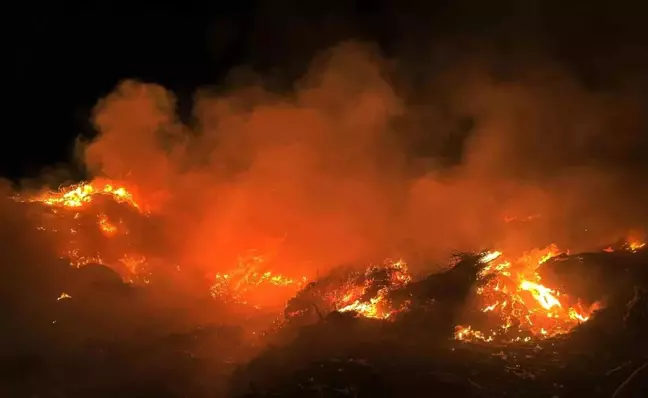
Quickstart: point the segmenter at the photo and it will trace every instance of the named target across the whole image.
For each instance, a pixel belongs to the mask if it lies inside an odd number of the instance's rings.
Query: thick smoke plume
[[[226,92],[200,91],[196,96],[192,123],[185,125],[177,118],[175,95],[159,85],[126,80],[96,106],[93,120],[99,132],[98,138],[81,146],[82,157],[92,175],[123,181],[136,187],[162,221],[161,243],[186,266],[209,273],[229,269],[239,254],[251,250],[273,255],[272,267],[280,271],[311,276],[337,265],[392,255],[438,260],[454,250],[476,250],[495,244],[521,249],[554,242],[572,247],[599,245],[619,236],[644,222],[646,191],[637,181],[639,174],[620,163],[625,152],[637,144],[644,124],[637,101],[622,92],[591,92],[550,61],[510,71],[507,79],[497,79],[485,58],[475,59],[429,78],[426,107],[411,105],[406,91],[392,83],[402,71],[383,58],[373,46],[346,42],[317,56],[305,76],[287,93],[268,92],[261,85],[237,87]],[[442,161],[454,155],[455,162]]]
[[[215,273],[231,271],[240,256],[253,251],[269,258],[266,268],[292,276],[314,278],[343,263],[363,265],[389,257],[404,257],[414,271],[437,271],[452,252],[480,250],[493,247],[514,253],[553,243],[575,251],[601,247],[647,224],[648,192],[640,162],[626,153],[643,153],[645,126],[641,100],[631,88],[591,90],[553,60],[512,60],[504,74],[490,56],[461,57],[441,68],[433,68],[424,81],[413,84],[408,75],[411,66],[385,57],[374,46],[349,41],[319,54],[289,92],[270,90],[262,83],[240,85],[218,90],[206,88],[196,93],[191,121],[179,119],[175,94],[159,85],[126,80],[98,102],[92,120],[99,134],[89,142],[79,140],[78,155],[92,178],[107,178],[124,184],[150,212],[152,222],[140,227],[132,214],[130,227],[161,261],[159,271],[174,272],[171,279],[202,300]],[[223,320],[223,313],[160,288],[152,297],[128,295],[121,302],[95,292],[79,308],[67,320],[52,311],[62,290],[76,297],[68,263],[60,259],[57,244],[36,233],[37,223],[24,212],[24,207],[9,198],[16,192],[7,185],[2,187],[0,213],[2,242],[3,282],[0,286],[0,301],[10,323],[2,349],[38,353],[48,348],[69,355],[65,343],[84,333],[115,339],[137,335],[145,327],[153,334],[186,327],[183,322]]]

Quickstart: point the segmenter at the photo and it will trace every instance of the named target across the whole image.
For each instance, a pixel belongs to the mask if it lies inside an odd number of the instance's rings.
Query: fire
[[[342,293],[341,298],[335,304],[339,312],[354,312],[361,316],[369,318],[383,319],[387,319],[394,314],[406,308],[392,308],[388,298],[388,294],[393,291],[402,288],[408,284],[412,279],[406,263],[402,260],[394,262],[388,262],[384,270],[387,271],[387,279],[383,285],[375,289],[376,283],[377,281],[373,275],[379,269],[375,267],[370,267],[366,272],[364,284],[359,288],[353,286],[347,287],[345,292]],[[371,293],[373,289],[376,293]]]
[[[520,283],[520,289],[522,290],[531,292],[534,298],[544,309],[549,310],[553,307],[562,307],[561,302],[553,295],[557,293],[555,291],[544,286],[539,284],[525,280]]]
[[[106,236],[110,236],[114,235],[117,231],[117,227],[112,223],[110,221],[106,215],[104,214],[99,214],[98,217],[98,224],[100,229]]]
[[[470,340],[491,341],[495,340],[516,341],[528,341],[535,337],[551,337],[568,332],[580,323],[587,321],[592,313],[599,307],[598,303],[586,308],[566,295],[541,283],[541,278],[537,271],[542,264],[561,253],[554,244],[544,249],[530,252],[513,261],[505,258],[501,252],[490,252],[485,254],[481,261],[486,264],[479,276],[484,283],[476,292],[482,305],[482,312],[488,313],[497,319],[497,326],[484,331],[478,330],[472,326],[457,326],[454,337],[459,340]]]
[[[128,272],[127,276],[124,281],[128,282],[133,283],[138,280],[142,281],[144,283],[150,283],[150,272],[148,272],[145,266],[146,262],[146,257],[140,254],[126,254],[118,260],[123,266],[125,266]]]
[[[117,202],[126,204],[136,209],[140,209],[140,205],[134,199],[132,193],[122,186],[118,186],[110,182],[101,183],[99,182],[82,182],[82,183],[64,188],[62,188],[55,192],[46,192],[27,199],[30,202],[39,202],[50,206],[68,208],[74,209],[83,207],[92,201],[98,195],[108,196]]]
[[[629,251],[635,253],[640,250],[646,248],[646,238],[645,234],[638,231],[631,231],[627,236],[623,244],[619,247],[615,248],[611,246],[602,250],[609,253],[614,252],[618,249]]]
[[[644,231],[637,230],[633,230],[628,233],[626,240],[626,249],[632,252],[635,252],[642,249],[646,246],[646,240],[648,237]]]
[[[136,210],[138,214],[149,215],[141,203],[135,200],[135,195],[124,186],[115,182],[103,180],[84,182],[54,191],[44,192],[28,197],[17,196],[13,198],[20,202],[42,204],[51,210],[43,213],[42,223],[38,229],[56,234],[60,236],[57,240],[60,246],[61,257],[68,259],[71,265],[78,268],[93,263],[109,266],[122,274],[125,281],[130,282],[137,280],[147,282],[148,276],[144,271],[143,265],[146,261],[146,257],[137,253],[126,252],[111,256],[97,250],[102,246],[97,244],[95,238],[90,238],[86,236],[89,231],[83,227],[86,222],[94,220],[101,236],[110,240],[119,235],[129,234],[128,230],[122,219],[114,220],[101,210],[103,206],[99,204],[93,205],[99,197],[107,198],[112,201]]]
[[[58,301],[66,299],[70,299],[71,297],[70,295],[64,292],[57,298],[57,302]]]
[[[635,252],[645,247],[646,245],[646,243],[642,241],[636,240],[629,240],[627,244],[629,250],[633,252]]]
[[[544,249],[531,251],[518,258],[512,258],[499,251],[486,252],[480,259],[483,267],[478,276],[481,283],[475,292],[479,310],[489,320],[488,327],[474,324],[456,326],[455,336],[457,340],[502,341],[528,341],[534,338],[545,338],[567,333],[582,322],[586,322],[600,304],[585,306],[557,289],[544,285],[538,270],[545,262],[562,253],[556,246],[552,245]],[[41,204],[51,209],[54,224],[44,223],[39,229],[65,234],[61,252],[75,268],[91,263],[103,264],[120,271],[124,281],[149,283],[152,275],[149,268],[147,256],[128,244],[118,247],[117,255],[97,251],[91,240],[84,239],[79,220],[88,220],[96,225],[100,238],[115,242],[129,233],[124,222],[91,205],[99,197],[105,197],[137,211],[136,213],[146,217],[151,213],[126,187],[111,181],[95,181],[82,183],[52,192],[46,192],[29,198],[15,197],[17,201]],[[236,265],[228,272],[215,274],[209,293],[222,300],[247,305],[258,308],[284,305],[288,299],[308,285],[310,280],[304,276],[290,277],[273,271],[270,257],[253,252],[240,257]],[[392,292],[406,287],[412,280],[406,261],[388,261],[380,266],[370,266],[363,273],[357,273],[337,288],[321,293],[331,310],[376,319],[393,319],[393,315],[407,309],[409,302],[394,304],[390,298]],[[645,247],[645,237],[633,236],[626,239],[625,250],[635,252]],[[58,299],[70,299],[69,295],[63,293]],[[603,251],[615,251],[612,247]],[[539,217],[535,215],[523,220]]]
[[[240,257],[236,268],[227,273],[219,273],[215,274],[215,280],[210,289],[211,296],[227,301],[231,301],[241,304],[247,304],[259,308],[264,304],[268,304],[269,298],[281,297],[281,305],[289,295],[293,295],[309,281],[306,277],[296,278],[290,278],[284,275],[265,270],[260,272],[260,269],[265,267],[269,259],[265,256],[254,253],[249,255]]]
[[[147,256],[136,251],[129,250],[112,257],[94,250],[94,244],[90,241],[75,238],[81,229],[74,224],[71,228],[61,227],[88,214],[96,218],[96,224],[99,231],[104,238],[111,240],[117,236],[128,234],[128,230],[121,220],[113,220],[105,213],[100,211],[94,215],[90,212],[90,205],[99,197],[104,197],[136,210],[145,217],[150,213],[140,202],[135,200],[135,195],[124,186],[115,182],[103,180],[103,181],[84,182],[51,192],[46,192],[30,197],[15,197],[16,201],[42,204],[52,209],[52,213],[58,217],[48,224],[40,226],[39,229],[60,233],[70,233],[64,237],[61,257],[67,258],[71,265],[78,268],[91,263],[106,265],[121,273],[125,282],[131,283],[138,282],[149,283],[151,279],[151,272],[147,267]],[[241,258],[236,268],[229,273],[217,274],[215,281],[210,290],[211,296],[231,299],[240,303],[250,304],[258,307],[267,302],[268,296],[259,293],[265,287],[284,288],[286,294],[293,294],[307,282],[306,278],[290,278],[267,270],[259,271],[260,267],[267,261],[265,256],[254,255]]]

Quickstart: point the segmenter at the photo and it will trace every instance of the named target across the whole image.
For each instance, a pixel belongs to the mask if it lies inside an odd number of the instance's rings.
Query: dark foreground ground
[[[46,398],[81,397],[168,398],[211,397],[485,397],[648,397],[648,296],[646,292],[647,256],[645,252],[630,257],[599,253],[579,258],[578,264],[591,263],[591,285],[598,290],[600,281],[609,281],[608,306],[573,332],[560,338],[518,345],[474,344],[450,340],[454,319],[451,311],[415,310],[393,322],[376,321],[333,312],[307,324],[293,322],[276,328],[248,343],[254,317],[227,326],[215,321],[209,325],[171,324],[165,318],[138,311],[137,306],[146,302],[145,293],[119,287],[95,287],[92,294],[102,296],[73,306],[71,298],[65,311],[56,306],[29,314],[7,313],[13,321],[5,324],[6,336],[3,340],[0,376],[0,396]],[[182,307],[166,308],[171,320],[184,311]],[[215,305],[205,301],[196,301],[185,305],[204,308]],[[456,275],[443,280],[443,286],[458,280]],[[450,309],[457,301],[445,300]],[[562,279],[569,280],[568,268]]]

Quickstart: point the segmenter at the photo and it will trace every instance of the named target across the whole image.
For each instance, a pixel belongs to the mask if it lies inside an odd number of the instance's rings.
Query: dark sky
[[[436,42],[452,43],[455,53],[461,51],[461,42],[477,40],[501,54],[503,69],[510,51],[539,51],[557,59],[593,88],[613,83],[620,76],[635,76],[640,91],[646,86],[648,72],[646,8],[641,1],[621,0],[614,1],[502,0],[413,1],[401,0],[360,1],[334,0],[309,2],[293,0],[240,0],[235,2],[182,2],[145,8],[134,6],[134,2],[89,1],[80,7],[75,2],[65,1],[42,6],[24,5],[6,14],[13,21],[7,49],[9,72],[5,72],[6,122],[0,168],[3,175],[14,177],[37,174],[42,167],[69,160],[75,135],[91,133],[88,117],[96,100],[110,91],[120,79],[137,78],[160,83],[176,92],[186,109],[195,87],[221,83],[230,69],[242,65],[272,77],[279,88],[301,74],[315,53],[342,40],[361,39],[378,43],[386,55],[410,67],[410,85],[416,85],[417,78],[430,72],[416,67],[428,48]]]

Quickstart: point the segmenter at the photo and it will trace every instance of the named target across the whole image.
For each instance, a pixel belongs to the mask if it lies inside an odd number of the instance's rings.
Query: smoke
[[[411,197],[421,206],[412,214],[418,220],[426,214],[432,224],[435,217],[442,217],[441,229],[454,238],[447,242],[450,248],[456,240],[479,246],[487,236],[506,242],[516,248],[554,242],[575,249],[589,249],[622,235],[630,225],[645,225],[646,215],[643,204],[647,191],[636,182],[642,179],[640,168],[635,164],[629,164],[623,155],[642,144],[644,126],[638,100],[622,92],[593,92],[578,84],[577,80],[563,69],[548,61],[523,64],[510,72],[506,79],[495,79],[482,58],[464,68],[460,67],[441,77],[453,114],[468,115],[473,121],[473,127],[464,142],[460,164],[448,172],[434,172],[414,184],[420,192]],[[523,217],[541,215],[533,220],[533,226],[521,231],[503,227],[503,217]]]
[[[230,88],[227,92],[199,91],[195,98],[192,124],[184,124],[178,119],[174,94],[158,85],[126,80],[96,106],[93,120],[100,135],[94,140],[79,147],[82,158],[92,175],[123,181],[136,187],[160,219],[163,245],[186,266],[209,273],[229,269],[240,254],[251,250],[270,255],[274,270],[311,277],[336,265],[396,255],[436,262],[455,250],[478,250],[491,245],[505,245],[518,250],[552,242],[578,249],[602,244],[645,222],[646,190],[637,183],[638,172],[623,162],[625,152],[640,144],[643,122],[638,99],[623,90],[590,91],[551,58],[531,63],[512,60],[505,77],[497,77],[493,59],[481,55],[461,59],[429,76],[413,102],[411,92],[395,83],[406,81],[408,69],[382,57],[376,46],[347,41],[319,54],[289,92],[272,92],[259,83]],[[524,219],[535,215],[533,223],[506,223],[503,219]]]
[[[10,198],[16,190],[3,183],[0,192],[3,278],[0,301],[9,326],[2,331],[1,351],[41,353],[56,350],[66,359],[79,336],[118,340],[144,333],[157,336],[216,321],[227,323],[227,309],[214,309],[216,301],[203,302],[216,272],[229,272],[241,256],[252,251],[267,257],[267,269],[294,277],[313,278],[345,263],[364,265],[390,257],[404,257],[414,270],[437,271],[451,253],[494,247],[508,251],[523,251],[553,243],[576,252],[606,245],[634,229],[646,230],[648,190],[645,186],[645,102],[639,95],[646,76],[619,72],[619,85],[592,88],[560,60],[542,52],[512,50],[505,58],[482,43],[474,46],[457,41],[444,45],[403,47],[403,56],[386,56],[377,46],[361,42],[343,42],[319,53],[289,89],[277,89],[272,76],[234,70],[226,88],[202,88],[195,93],[191,120],[181,120],[177,96],[163,86],[126,79],[96,105],[91,119],[99,135],[89,141],[78,139],[77,156],[92,178],[108,178],[124,184],[150,212],[146,222],[120,208],[113,209],[132,229],[128,237],[147,249],[156,272],[170,274],[174,288],[153,282],[145,296],[96,287],[92,270],[73,269],[60,257],[62,242],[37,232],[38,220]],[[20,192],[28,196],[33,188],[72,177],[62,170],[46,171],[40,181],[24,184]],[[73,297],[67,301],[56,300],[64,291]],[[299,45],[302,35],[294,34],[292,44]],[[281,51],[266,45],[266,51]]]

